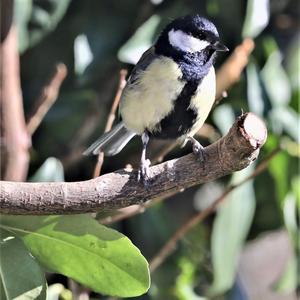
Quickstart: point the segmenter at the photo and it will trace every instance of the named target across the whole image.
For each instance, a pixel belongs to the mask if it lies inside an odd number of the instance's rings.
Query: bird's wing
[[[123,91],[123,94],[135,84],[139,76],[139,73],[147,68],[156,57],[154,47],[152,46],[147,50],[145,51],[133,69],[128,79],[125,87]],[[120,107],[119,105],[118,114],[119,120],[120,118]],[[122,102],[122,97],[121,100]]]
[[[145,70],[156,57],[154,47],[152,47],[145,51],[136,65],[133,69],[129,78],[128,79],[127,84],[125,88],[130,86],[135,83],[138,78],[140,72]]]

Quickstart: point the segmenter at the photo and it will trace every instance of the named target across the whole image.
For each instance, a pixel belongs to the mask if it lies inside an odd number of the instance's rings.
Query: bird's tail
[[[112,156],[118,154],[125,146],[136,134],[132,131],[126,128],[123,122],[120,123],[113,127],[112,130],[104,134],[98,139],[87,149],[83,153],[83,155],[89,155],[93,154],[96,155],[102,151],[107,156]]]

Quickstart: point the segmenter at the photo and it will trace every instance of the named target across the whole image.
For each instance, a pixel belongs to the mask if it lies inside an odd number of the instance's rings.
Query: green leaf
[[[247,236],[253,218],[255,207],[255,199],[253,185],[253,181],[248,181],[248,182],[237,188],[229,195],[226,198],[218,210],[216,219],[215,219],[213,227],[211,248],[214,279],[210,291],[211,295],[219,294],[224,292],[231,288],[234,282],[238,257],[241,249]],[[244,170],[234,174],[231,183],[234,185],[253,172],[253,165]]]
[[[278,50],[270,54],[266,63],[263,68],[261,72],[261,76],[267,93],[273,106],[274,107],[278,107],[283,108],[281,107],[287,106],[291,99],[291,88],[289,80],[287,75],[282,65],[282,56]]]
[[[50,32],[55,29],[58,23],[64,15],[69,5],[70,0],[45,0],[41,1],[27,0],[16,0],[14,7],[14,18],[18,28],[19,40],[19,49],[22,54],[26,49],[35,45],[45,36]]]
[[[281,135],[283,130],[284,131],[294,140],[299,143],[300,143],[300,137],[298,128],[298,124],[300,124],[300,120],[299,116],[295,110],[294,110],[290,107],[275,107],[277,108],[273,108],[270,114],[270,118],[272,126],[273,131],[279,135]]]
[[[87,67],[93,60],[93,54],[91,51],[86,35],[82,34],[78,36],[77,36],[74,42],[74,57],[75,73],[78,75],[84,74],[83,73]]]
[[[123,62],[135,64],[139,59],[144,52],[152,45],[156,32],[158,26],[160,22],[160,17],[157,15],[153,15],[140,27],[137,30],[133,35],[120,49],[118,53],[118,58]]]
[[[296,189],[299,189],[299,177],[295,177],[292,181],[292,191],[287,194],[284,200],[283,207],[283,213],[285,225],[287,230],[289,234],[290,240],[293,247],[294,252],[292,257],[290,257],[289,261],[283,274],[280,278],[275,287],[277,292],[288,292],[295,291],[297,287],[297,275],[298,270],[297,266],[298,262],[296,256],[300,248],[299,229],[297,221],[297,190],[295,190],[295,185],[297,185]]]
[[[122,297],[131,297],[140,295],[146,292],[149,287],[149,276],[148,263],[137,248],[133,245],[129,239],[116,231],[99,224],[93,219],[86,215],[75,215],[73,216],[52,216],[48,217],[26,216],[5,216],[1,219],[3,223],[2,227],[15,233],[21,236],[25,244],[32,253],[46,268],[69,277],[75,280],[97,292],[104,294]]]
[[[296,246],[299,236],[299,232],[297,224],[297,219],[296,214],[297,216],[296,207],[296,195],[293,195],[295,194],[291,192],[286,195],[286,196],[284,200],[283,207],[284,222],[290,237],[294,244]]]
[[[0,291],[1,299],[3,300],[20,299],[18,300],[27,299],[46,299],[46,283],[44,274],[36,260],[28,251],[22,241],[13,234],[0,228],[0,278],[1,276]]]
[[[59,182],[64,181],[64,171],[62,163],[57,159],[53,157],[51,157],[47,159],[46,160],[43,164],[30,179],[30,181],[37,182]]]
[[[288,173],[288,166],[289,158],[286,152],[280,152],[270,161],[269,166],[269,170],[276,183],[276,193],[277,199],[281,206],[282,206],[285,197],[289,189],[289,184],[287,175]]]
[[[32,10],[32,0],[28,1],[20,0],[15,0],[14,3],[14,21],[16,22],[18,29],[18,46],[21,53],[25,51],[29,46],[29,33],[27,27],[27,23],[29,22]]]
[[[195,279],[196,265],[186,258],[182,257],[179,262],[179,266],[181,270],[181,274],[177,277],[176,282],[175,288],[176,296],[177,296],[179,300],[205,300],[207,299],[196,294],[193,288],[194,281]]]
[[[72,292],[64,287],[62,284],[58,283],[48,286],[47,295],[47,299],[45,300],[59,300],[57,299],[64,300],[71,300],[73,299]]]
[[[299,71],[299,67],[300,47],[300,38],[290,41],[291,45],[289,47],[288,52],[286,56],[287,64],[287,72],[290,79],[291,85],[293,90],[300,90]]]
[[[295,255],[293,255],[289,260],[283,274],[275,285],[275,288],[276,292],[281,293],[289,293],[295,291],[297,286],[297,263],[298,263],[297,259]]]
[[[246,69],[247,77],[247,97],[249,108],[250,111],[260,116],[263,116],[264,109],[264,105],[263,94],[259,79],[259,76],[257,68],[255,64],[250,62],[247,67]]]
[[[248,37],[254,38],[260,34],[264,28],[268,25],[269,21],[270,14],[269,9],[269,0],[248,0],[247,3],[247,7],[245,21],[243,27],[242,34],[243,38]]]
[[[213,119],[219,130],[221,131],[222,135],[226,135],[229,130],[234,122],[235,118],[234,112],[232,107],[230,105],[224,104],[223,104],[214,109],[213,115]]]
[[[296,206],[298,210],[298,214],[300,215],[300,176],[298,175],[294,177],[292,181],[292,190],[296,198]],[[298,240],[299,244],[299,250],[300,248],[300,239]]]

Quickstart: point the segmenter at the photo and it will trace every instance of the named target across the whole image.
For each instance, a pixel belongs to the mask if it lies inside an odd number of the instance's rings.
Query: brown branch
[[[88,181],[67,183],[63,182],[43,183],[25,183],[1,182],[0,212],[10,214],[58,214],[83,213],[109,209],[117,209],[161,197],[168,193],[179,191],[183,188],[187,188],[202,183],[214,180],[233,172],[244,168],[257,158],[260,148],[265,142],[267,133],[265,125],[257,116],[250,112],[239,117],[225,136],[206,148],[203,155],[205,161],[201,162],[192,154],[168,161],[150,168],[152,180],[147,187],[136,180],[137,175],[136,171],[122,170],[116,171]]]
[[[169,240],[161,249],[155,257],[151,260],[150,265],[150,269],[153,273],[165,260],[169,256],[175,251],[176,246],[177,242],[183,238],[187,233],[189,231],[199,223],[215,211],[215,210],[224,199],[234,190],[250,180],[254,178],[261,173],[268,167],[268,163],[276,156],[274,155],[279,154],[280,148],[276,148],[267,158],[258,165],[254,172],[235,185],[230,185],[210,206],[203,210],[198,213],[181,226],[173,235]]]
[[[134,205],[130,207],[119,210],[115,215],[110,216],[100,219],[100,223],[105,225],[115,223],[132,217],[136,215],[144,213],[147,209],[173,196],[177,192],[172,192],[174,193],[167,194],[162,197],[147,202],[139,205]],[[209,124],[205,124],[196,134],[197,135],[212,139],[215,141],[220,137],[213,127]],[[175,148],[179,144],[176,142],[174,143],[170,143],[168,147],[163,148],[164,152],[160,151],[158,155],[156,155],[154,159],[150,159],[152,163],[159,163],[163,161],[164,157],[164,153],[168,154],[168,152]],[[183,188],[181,192],[185,190]]]
[[[116,116],[117,109],[121,99],[122,92],[126,84],[126,82],[127,70],[123,69],[120,71],[120,75],[118,89],[113,102],[110,112],[109,116],[108,116],[104,132],[105,133],[111,130],[114,121]],[[104,160],[104,153],[100,152],[98,156],[94,171],[93,178],[100,176],[101,170]]]
[[[29,149],[31,145],[31,141],[26,129],[23,106],[20,78],[20,66],[17,39],[17,33],[16,26],[12,23],[12,18],[5,16],[10,19],[10,23],[6,24],[7,30],[5,30],[6,34],[4,39],[1,38],[1,89],[0,93],[1,103],[1,115],[2,123],[0,128],[4,130],[1,134],[5,148],[1,158],[4,163],[3,169],[4,173],[4,179],[14,181],[23,181],[26,179],[29,160]],[[12,16],[13,10],[13,1],[5,1],[1,4],[1,8],[10,16]],[[3,25],[2,20],[0,25]]]
[[[62,83],[67,75],[67,69],[66,64],[60,63],[56,65],[55,72],[48,85],[44,87],[40,96],[37,101],[37,107],[29,119],[27,123],[27,129],[30,135],[34,133],[42,121],[44,117],[49,110],[57,99],[60,87]]]

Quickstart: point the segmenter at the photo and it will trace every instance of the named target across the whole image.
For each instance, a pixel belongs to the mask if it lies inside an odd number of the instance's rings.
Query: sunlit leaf
[[[292,190],[296,198],[296,212],[299,217],[300,213],[300,176],[298,175],[294,177],[292,181]],[[300,250],[300,238],[297,238],[296,241],[296,249]],[[298,233],[300,230],[300,226],[298,221]]]
[[[21,53],[25,51],[29,46],[30,42],[29,38],[29,34],[28,30],[27,25],[30,19],[32,10],[32,1],[16,0],[14,2],[14,18],[18,28],[18,44],[19,50]]]
[[[248,104],[250,111],[260,116],[263,116],[264,108],[264,103],[261,85],[260,84],[258,71],[255,64],[253,63],[249,63],[246,69],[247,75],[247,94]]]
[[[53,157],[49,157],[43,164],[30,179],[30,181],[37,182],[59,182],[64,181],[64,171],[62,163],[57,159]]]
[[[287,70],[293,90],[300,90],[299,70],[299,66],[300,48],[300,38],[296,39],[297,40],[292,41],[287,56],[286,54],[287,64]]]
[[[154,5],[158,5],[162,3],[164,0],[151,0],[151,1]]]
[[[296,196],[291,192],[286,195],[286,196],[284,200],[283,207],[283,212],[285,224],[291,239],[294,242],[295,246],[297,242],[299,237],[299,232],[297,224],[297,220],[296,201]]]
[[[300,118],[296,111],[294,110],[290,107],[277,107],[272,109],[270,113],[270,118],[272,126],[272,130],[279,135],[281,135],[283,131],[285,132],[298,143],[300,143],[299,126],[300,122]]]
[[[296,206],[297,204],[299,211],[300,209],[300,178],[299,174],[293,178],[292,183],[292,190],[294,194],[296,197]]]
[[[71,300],[75,297],[72,296],[72,292],[64,287],[62,284],[58,283],[57,283],[49,286],[48,287],[46,300],[56,300],[60,299],[65,300]]]
[[[0,278],[1,276],[0,290],[1,300],[7,300],[16,299],[20,300],[25,299],[45,299],[46,293],[46,283],[44,274],[36,260],[28,251],[22,241],[12,233],[0,228]]]
[[[73,216],[53,216],[49,217],[25,216],[3,216],[1,220],[3,228],[15,233],[21,237],[27,247],[43,266],[50,270],[67,276],[75,280],[97,292],[104,294],[125,297],[129,297],[141,295],[147,291],[149,287],[149,274],[147,262],[138,249],[132,244],[128,238],[114,230],[105,227],[86,215],[75,215]]]
[[[160,17],[157,15],[153,15],[140,27],[137,30],[131,38],[126,42],[124,46],[122,46],[118,53],[118,58],[123,62],[129,63],[136,64],[139,59],[144,52],[152,45],[155,35],[157,27],[160,22]]]
[[[274,51],[268,58],[266,63],[263,68],[261,72],[262,81],[263,81],[266,91],[271,102],[274,107],[280,107],[287,106],[291,98],[291,88],[289,80],[287,75],[282,65],[282,57],[279,51]]]
[[[234,122],[235,118],[234,112],[232,107],[230,105],[224,104],[219,106],[214,109],[213,115],[213,119],[219,130],[221,131],[222,135],[225,135],[229,130]]]
[[[292,256],[289,260],[286,267],[284,272],[278,281],[275,285],[274,289],[279,293],[286,293],[293,292],[296,290],[297,284],[297,266],[298,262],[296,257]]]
[[[35,45],[45,36],[51,31],[54,30],[58,23],[64,15],[69,5],[70,0],[45,0],[41,1],[27,0],[16,0],[14,7],[14,16],[18,27],[19,39],[19,48],[20,52],[24,52],[26,49]]]
[[[180,275],[177,277],[176,282],[175,288],[176,296],[177,296],[179,300],[205,300],[207,299],[196,294],[193,288],[193,283],[195,279],[196,266],[190,261],[186,258],[182,258],[179,262],[179,266],[181,271]]]
[[[211,248],[212,254],[213,273],[214,277],[213,283],[210,289],[210,294],[219,294],[224,292],[231,288],[234,282],[235,278],[237,262],[240,251],[247,236],[253,218],[255,207],[255,199],[253,185],[253,181],[248,181],[248,182],[237,188],[229,195],[225,199],[223,204],[219,207],[213,227]],[[244,170],[234,174],[231,183],[235,184],[253,172],[254,167],[252,165]]]
[[[288,159],[289,161],[288,155],[284,152],[280,152],[271,160],[269,164],[269,168],[270,172],[274,179],[276,183],[276,194],[278,198],[279,203],[282,205],[284,199],[289,189],[289,184],[287,176],[288,168]]]
[[[260,34],[268,24],[269,22],[270,15],[269,0],[248,0],[247,3],[247,8],[245,21],[243,27],[242,35],[245,39],[245,37],[249,37],[254,38]]]
[[[82,34],[78,36],[77,36],[74,42],[74,56],[75,72],[79,75],[83,73],[88,65],[92,62],[93,58],[93,54],[91,51],[86,35]]]

